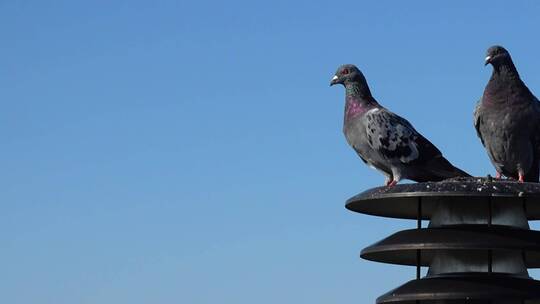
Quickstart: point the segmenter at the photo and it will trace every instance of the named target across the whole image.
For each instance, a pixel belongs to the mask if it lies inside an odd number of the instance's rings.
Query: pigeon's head
[[[346,64],[339,67],[336,72],[330,83],[330,87],[336,84],[340,84],[344,85],[349,82],[360,82],[364,83],[366,82],[365,78],[362,73],[355,65],[351,64]]]
[[[488,48],[485,60],[485,65],[490,64],[495,65],[493,66],[499,65],[502,63],[508,62],[509,59],[510,61],[510,55],[507,50],[503,47],[498,45],[496,45],[489,48]]]

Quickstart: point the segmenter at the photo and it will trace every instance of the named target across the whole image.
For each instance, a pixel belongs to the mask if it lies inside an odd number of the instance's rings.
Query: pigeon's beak
[[[491,58],[491,56],[487,56],[485,59],[485,66],[489,64],[490,63],[491,63],[492,56]]]
[[[332,86],[338,83],[338,76],[335,76],[331,79],[330,86]]]

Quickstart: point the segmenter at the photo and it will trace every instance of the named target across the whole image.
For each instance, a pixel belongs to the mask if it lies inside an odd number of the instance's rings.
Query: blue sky
[[[455,164],[477,176],[494,172],[472,126],[472,111],[492,70],[482,65],[486,48],[497,43],[508,48],[526,84],[538,95],[540,91],[538,17],[540,3],[533,1],[453,1],[443,4],[432,1],[403,2],[317,1],[28,1],[0,1],[0,125],[1,145],[0,202],[0,302],[14,304],[25,303],[193,303],[373,303],[376,297],[414,277],[415,269],[359,260],[360,249],[392,233],[416,225],[413,221],[383,219],[354,214],[344,209],[344,201],[352,195],[383,183],[384,177],[364,165],[347,145],[341,131],[345,90],[327,85],[340,63],[355,63],[363,71],[374,95],[384,106],[407,118]]]

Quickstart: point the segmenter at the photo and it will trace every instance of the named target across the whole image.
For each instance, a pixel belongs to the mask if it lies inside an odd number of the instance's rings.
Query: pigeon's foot
[[[502,175],[501,172],[497,172],[496,177],[495,175],[495,179],[502,179]]]
[[[397,185],[398,181],[397,180],[393,180],[389,182],[386,186],[388,187],[392,187],[396,185]]]
[[[519,175],[518,181],[522,183],[524,182],[524,174],[522,174],[521,172],[517,174]]]

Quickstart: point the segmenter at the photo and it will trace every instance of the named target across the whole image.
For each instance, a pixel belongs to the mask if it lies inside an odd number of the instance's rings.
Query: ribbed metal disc
[[[501,274],[472,273],[463,274],[441,275],[410,281],[399,287],[381,296],[377,299],[376,303],[380,304],[387,303],[415,303],[415,301],[441,301],[464,300],[470,301],[499,300],[527,300],[540,299],[540,281]]]
[[[429,266],[434,255],[443,250],[489,250],[524,251],[527,268],[540,268],[540,231],[510,228],[506,226],[460,225],[451,227],[415,229],[400,231],[362,250],[361,257],[365,259],[379,262],[415,266],[417,262],[417,250],[421,249],[420,262],[421,266]]]
[[[398,218],[418,219],[418,203],[420,198],[422,207],[422,219],[429,219],[440,204],[451,202],[452,204],[467,203],[465,204],[484,203],[490,199],[503,202],[524,204],[528,220],[540,220],[540,183],[522,183],[510,181],[489,180],[485,178],[459,178],[438,182],[433,182],[406,184],[402,184],[391,187],[384,186],[370,189],[351,198],[346,203],[346,208],[352,211],[371,215]]]

